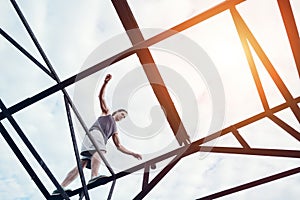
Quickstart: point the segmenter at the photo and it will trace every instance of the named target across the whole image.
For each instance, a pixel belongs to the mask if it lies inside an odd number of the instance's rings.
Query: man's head
[[[124,109],[118,109],[118,110],[112,113],[112,115],[115,121],[119,121],[125,118],[128,114],[128,112]]]

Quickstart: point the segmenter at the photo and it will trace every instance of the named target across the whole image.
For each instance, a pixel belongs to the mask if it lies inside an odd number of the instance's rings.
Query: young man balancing
[[[118,135],[116,124],[127,116],[127,111],[123,109],[119,109],[111,114],[108,108],[104,99],[104,92],[107,84],[111,79],[112,77],[109,73],[106,77],[99,93],[99,97],[100,105],[102,111],[102,115],[98,118],[89,130],[91,136],[94,142],[102,153],[106,153],[106,145],[108,138],[112,137],[114,143],[118,150],[126,154],[131,155],[136,158],[140,160],[142,159],[142,156],[129,150],[122,145],[121,144]],[[82,145],[81,152],[81,164],[82,168],[86,167],[91,169],[91,178],[89,184],[95,181],[102,176],[98,176],[98,172],[100,165],[101,158],[95,147],[87,135],[85,135]],[[67,175],[61,185],[64,188],[70,184],[79,174],[77,166],[75,166]],[[59,190],[55,190],[52,194],[59,194]]]

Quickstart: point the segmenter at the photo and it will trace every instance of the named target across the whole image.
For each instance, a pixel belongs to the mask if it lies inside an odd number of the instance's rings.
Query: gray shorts
[[[87,168],[90,168],[90,162],[93,155],[96,151],[96,149],[95,147],[89,138],[88,135],[85,135],[84,140],[83,140],[80,154],[81,156],[81,160],[88,160],[89,162]],[[96,144],[96,145],[99,149],[99,150],[107,152],[106,151],[106,147],[104,139],[101,131],[99,130],[93,129],[95,130],[90,131],[90,134],[93,140]]]

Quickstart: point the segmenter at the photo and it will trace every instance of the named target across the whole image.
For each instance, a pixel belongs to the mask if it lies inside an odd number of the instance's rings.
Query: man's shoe
[[[93,178],[88,181],[88,184],[91,184],[102,178],[108,177],[104,175],[99,175],[101,176],[97,176]]]
[[[60,195],[60,193],[58,189],[57,189],[53,191],[52,194],[53,195]],[[71,189],[67,189],[63,188],[63,190],[67,193],[73,191]]]

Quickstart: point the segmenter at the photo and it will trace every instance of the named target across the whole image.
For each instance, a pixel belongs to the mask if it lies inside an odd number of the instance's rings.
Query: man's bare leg
[[[91,179],[98,176],[98,172],[100,167],[101,159],[101,158],[98,152],[95,152],[92,157],[91,162]],[[105,152],[106,151],[102,151],[103,155]]]
[[[79,173],[78,168],[76,165],[67,175],[63,182],[62,182],[61,186],[64,187],[68,186],[70,183],[76,179]],[[81,164],[82,168],[85,168],[88,162],[87,160],[81,160]]]

